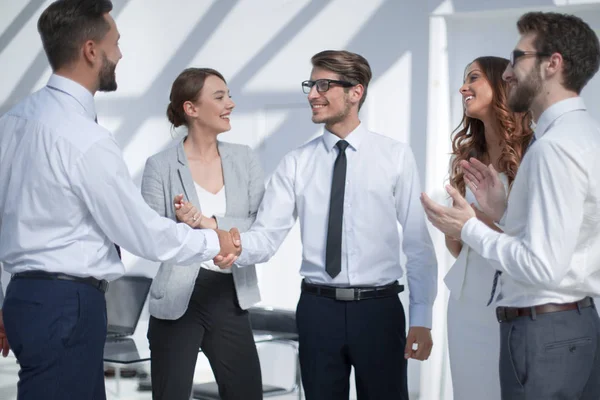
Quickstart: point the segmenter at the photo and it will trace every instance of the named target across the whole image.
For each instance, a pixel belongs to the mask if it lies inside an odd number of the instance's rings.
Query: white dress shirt
[[[215,231],[193,229],[160,216],[146,204],[132,180],[119,148],[111,133],[94,122],[96,114],[93,95],[86,89],[74,81],[53,74],[46,87],[29,96],[0,119],[0,260],[8,272],[13,273],[31,270],[58,272],[84,277],[90,276],[100,279],[114,279],[126,272],[112,243],[116,243],[135,255],[154,261],[172,262],[183,265],[212,259],[219,252],[219,243]]]
[[[224,185],[217,193],[213,193],[205,189],[201,186],[194,182],[195,189],[201,206],[201,211],[204,216],[209,217],[224,217],[226,213],[226,193]],[[215,265],[212,259],[201,263],[201,267],[210,270],[221,273],[232,273],[232,268],[222,269]]]
[[[461,235],[464,242],[491,262],[492,267],[501,271],[502,288],[498,298],[498,304],[504,306],[526,307],[547,303],[564,303],[577,301],[587,296],[600,296],[600,126],[589,115],[581,98],[576,97],[558,102],[547,109],[540,117],[535,131],[536,141],[527,152],[520,166],[509,196],[507,209],[503,218],[504,234],[493,231],[475,218],[470,219],[463,228]]]
[[[325,270],[325,259],[329,206],[334,162],[339,151],[335,145],[340,138],[328,132],[286,155],[270,179],[255,222],[250,231],[242,234],[242,253],[237,262],[238,266],[268,261],[279,247],[299,215],[303,252],[300,274],[310,283],[337,286],[369,286],[384,285],[398,280],[404,275],[400,261],[401,244],[407,259],[406,265],[410,292],[410,325],[431,327],[432,307],[437,291],[437,264],[433,247],[425,222],[424,213],[419,203],[420,187],[415,161],[409,146],[372,132],[360,125],[345,139],[350,144],[346,151],[347,169],[344,201],[341,272],[333,280]],[[403,241],[400,241],[398,222],[403,232]]]

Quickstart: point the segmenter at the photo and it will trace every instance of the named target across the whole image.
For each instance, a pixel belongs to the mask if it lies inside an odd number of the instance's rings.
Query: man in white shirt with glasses
[[[515,112],[531,111],[536,122],[535,141],[524,156],[506,204],[504,189],[495,170],[473,159],[462,165],[466,172],[466,180],[484,211],[502,226],[504,233],[499,233],[478,222],[469,204],[451,187],[447,188],[454,201],[453,208],[439,206],[423,194],[422,202],[431,222],[446,234],[461,240],[491,262],[497,271],[490,285],[501,333],[500,373],[502,398],[508,400],[568,399],[595,400],[600,399],[600,320],[592,297],[600,296],[600,126],[589,114],[579,93],[598,70],[600,63],[600,45],[594,31],[578,17],[563,14],[534,12],[523,15],[516,24],[521,36],[503,77],[510,85],[509,106]]]

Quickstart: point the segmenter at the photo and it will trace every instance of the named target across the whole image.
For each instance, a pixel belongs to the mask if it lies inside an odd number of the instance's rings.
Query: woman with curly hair
[[[452,157],[449,176],[450,182],[473,205],[478,218],[494,229],[499,230],[490,218],[478,209],[477,201],[465,182],[460,162],[474,157],[486,164],[491,164],[498,171],[505,186],[509,189],[516,175],[520,162],[527,147],[532,138],[531,117],[529,113],[512,113],[507,106],[508,84],[502,80],[502,75],[510,60],[498,57],[480,57],[471,62],[465,70],[464,83],[460,89],[463,100],[464,112],[462,120],[452,139]],[[498,366],[499,360],[499,330],[493,307],[487,307],[491,294],[492,285],[495,269],[488,262],[460,241],[446,236],[446,246],[456,261],[446,276],[445,281],[451,293],[448,308],[448,341],[454,398],[462,400],[501,399]]]

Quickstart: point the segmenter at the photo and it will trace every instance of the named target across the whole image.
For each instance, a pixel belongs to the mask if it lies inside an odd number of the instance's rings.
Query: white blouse
[[[219,217],[223,217],[226,212],[226,195],[224,185],[215,195],[194,182],[194,184],[201,207],[202,214],[206,217],[210,217],[214,216]],[[201,267],[211,270],[223,273],[230,273],[232,272],[230,268],[226,269],[222,269],[215,265],[212,259],[201,263]]]

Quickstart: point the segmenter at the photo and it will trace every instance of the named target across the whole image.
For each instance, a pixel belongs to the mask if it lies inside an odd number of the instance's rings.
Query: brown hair
[[[54,71],[77,60],[81,51],[81,47],[88,40],[98,41],[102,40],[111,27],[103,16],[112,10],[112,2],[108,0],[82,0],[78,1],[66,0],[60,0],[52,3],[44,10],[38,20],[37,26],[47,58],[52,69]]]
[[[338,74],[340,80],[348,81],[354,85],[361,84],[364,88],[363,95],[359,103],[359,110],[366,99],[367,93],[368,85],[372,77],[372,73],[369,63],[365,58],[358,54],[347,51],[326,50],[318,53],[311,58],[312,67],[322,68]],[[344,90],[348,91],[348,87]]]
[[[183,104],[188,101],[195,102],[199,97],[207,77],[212,75],[217,77],[226,82],[221,73],[213,69],[207,68],[189,68],[182,71],[172,84],[170,96],[170,101],[166,112],[168,120],[172,123],[174,127],[178,127],[182,125],[187,125],[186,115],[183,108]]]
[[[508,84],[502,79],[502,75],[510,60],[498,57],[480,57],[471,62],[478,64],[485,78],[489,83],[493,92],[491,105],[498,129],[499,136],[502,148],[499,164],[500,172],[505,172],[508,177],[509,185],[513,182],[523,155],[534,133],[530,127],[531,113],[515,113],[509,110],[507,103]],[[452,144],[452,151],[453,157],[450,170],[450,182],[464,197],[466,188],[460,161],[467,160],[472,157],[482,160],[485,156],[487,151],[487,144],[485,138],[483,121],[469,117],[463,113],[462,121],[453,133]]]
[[[516,24],[520,35],[535,34],[534,45],[538,52],[549,55],[556,53],[560,53],[563,59],[563,87],[579,94],[583,88],[599,69],[600,61],[600,45],[597,36],[587,23],[578,17],[571,15],[549,12],[532,12],[522,15]]]

